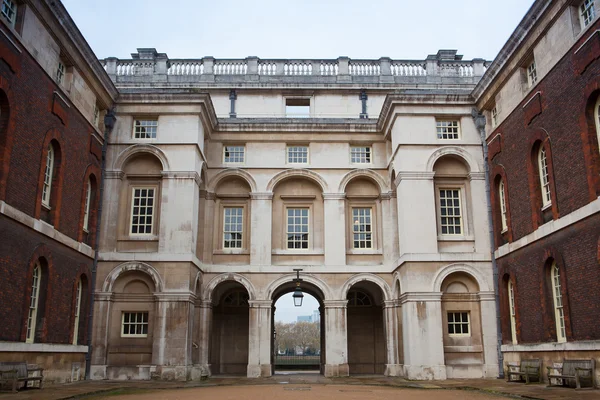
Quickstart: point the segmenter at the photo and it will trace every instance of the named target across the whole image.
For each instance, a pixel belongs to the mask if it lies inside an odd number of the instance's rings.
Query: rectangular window
[[[459,121],[455,120],[437,120],[436,125],[437,135],[438,139],[459,139]]]
[[[80,315],[81,298],[82,290],[82,284],[81,280],[79,280],[76,291],[76,299],[75,314],[73,332],[73,340],[72,344],[77,346],[78,339],[78,335]]]
[[[308,249],[309,245],[309,208],[287,208],[287,249]]]
[[[245,155],[245,146],[224,146],[223,163],[244,163]]]
[[[53,146],[49,145],[47,152],[46,166],[44,174],[44,180],[42,192],[42,204],[49,208],[50,206],[50,199],[52,186],[52,182],[54,169],[54,153]]]
[[[491,110],[491,114],[492,126],[493,128],[497,127],[498,123],[498,115],[497,106],[496,106]]]
[[[527,67],[527,76],[528,86],[529,88],[533,87],[536,83],[537,81],[537,77],[536,64],[534,59]]]
[[[448,334],[452,336],[470,336],[470,321],[468,312],[448,312]]]
[[[226,249],[241,249],[243,246],[242,242],[243,226],[243,207],[226,207],[224,210],[224,238],[223,247]]]
[[[501,180],[498,188],[499,192],[500,208],[501,213],[501,217],[502,233],[506,231],[507,231],[507,209],[506,204],[505,187],[504,182],[505,181]]]
[[[12,0],[3,0],[2,3],[1,13],[3,17],[7,20],[12,27],[14,27],[16,22],[17,8],[17,7],[16,3]]]
[[[463,235],[462,224],[462,219],[460,195],[460,189],[440,189],[439,191],[440,201],[440,221],[441,233],[444,235]]]
[[[372,225],[371,208],[352,208],[353,228],[353,247],[356,249],[372,249]]]
[[[27,324],[26,339],[26,343],[32,343],[34,342],[37,313],[39,295],[41,276],[41,267],[37,263],[33,271],[32,280],[32,286],[31,291],[30,304],[28,314]]]
[[[586,27],[594,20],[595,16],[594,0],[584,0],[581,4],[579,8],[579,12],[582,25],[582,29]]]
[[[130,233],[134,235],[152,235],[153,231],[153,217],[155,188],[133,188],[131,222],[131,226]]]
[[[65,73],[65,66],[61,59],[58,63],[58,65],[56,73],[56,79],[57,83],[62,85],[64,81]]]
[[[122,330],[121,337],[147,337],[148,333],[148,312],[122,312]]]
[[[552,266],[551,276],[553,289],[553,295],[555,314],[555,319],[557,334],[557,342],[566,342],[566,333],[564,316],[564,312],[562,300],[562,296],[560,276],[560,272],[559,268],[555,262]]]
[[[365,147],[351,146],[351,163],[366,164],[371,163],[372,157],[372,151],[371,147]]]
[[[139,139],[155,139],[156,137],[158,121],[156,120],[135,120],[134,125],[134,138]]]
[[[304,164],[308,163],[308,146],[287,146],[287,160],[289,164]]]
[[[508,289],[509,301],[510,311],[511,333],[512,344],[517,344],[516,327],[516,312],[515,305],[514,288],[512,283],[509,279],[508,284]]]
[[[88,178],[88,180],[86,188],[86,197],[85,202],[84,215],[83,230],[88,233],[89,219],[90,208],[91,198],[91,191],[92,189],[91,182]]]
[[[545,149],[541,148],[538,155],[538,163],[542,200],[542,207],[545,208],[551,204],[551,195],[549,177],[549,173],[547,161],[546,153]]]
[[[285,112],[287,118],[310,118],[310,98],[287,98],[285,101]]]

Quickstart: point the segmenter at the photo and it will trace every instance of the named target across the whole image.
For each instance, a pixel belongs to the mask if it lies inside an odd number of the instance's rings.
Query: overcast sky
[[[319,304],[313,296],[307,293],[304,293],[303,303],[301,307],[295,307],[293,301],[292,293],[288,293],[280,297],[276,303],[275,320],[288,323],[291,322],[296,322],[298,316],[312,316],[313,311],[319,309]]]
[[[263,58],[336,58],[340,56],[374,59],[385,56],[395,59],[422,59],[440,49],[456,49],[468,59],[477,58],[493,59],[530,7],[534,0],[290,0],[111,0],[62,0],[73,19],[99,58],[111,56],[126,58],[139,47],[153,47],[173,58],[199,58],[212,55],[217,58],[243,58],[247,56],[257,56]]]

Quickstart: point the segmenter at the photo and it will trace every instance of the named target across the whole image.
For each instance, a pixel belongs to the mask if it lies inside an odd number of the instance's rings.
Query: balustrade
[[[202,75],[204,72],[204,66],[202,60],[170,60],[170,66],[167,72],[168,75]]]
[[[349,66],[349,71],[350,75],[361,76],[377,76],[381,75],[381,68],[378,60],[362,60],[360,61],[350,61]]]
[[[245,60],[215,60],[213,69],[215,75],[242,75],[246,74],[247,70],[247,64]]]
[[[394,76],[427,76],[426,66],[425,62],[421,61],[397,61],[392,63],[391,69]]]

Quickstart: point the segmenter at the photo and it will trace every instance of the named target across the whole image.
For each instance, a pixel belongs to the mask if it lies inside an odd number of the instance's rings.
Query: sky
[[[304,293],[303,303],[301,307],[295,307],[293,302],[292,293],[287,293],[279,298],[275,304],[276,309],[275,312],[275,321],[286,322],[296,322],[298,316],[303,316],[312,315],[313,311],[319,309],[319,304],[313,296],[307,293]]]
[[[261,58],[305,58],[332,59],[342,56],[371,59],[390,57],[394,59],[422,59],[440,49],[455,49],[467,59],[478,58],[493,59],[512,33],[534,0],[420,0],[226,0],[102,0],[61,0],[98,57],[103,58],[111,56],[126,59],[138,48],[152,47],[172,58],[200,58],[206,56],[221,58],[243,58],[256,55]]]

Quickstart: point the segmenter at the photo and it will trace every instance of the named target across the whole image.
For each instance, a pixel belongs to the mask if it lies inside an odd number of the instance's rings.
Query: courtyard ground
[[[567,388],[547,387],[543,384],[508,383],[503,380],[495,379],[450,380],[442,381],[409,381],[399,378],[376,376],[356,376],[344,378],[326,378],[317,374],[291,373],[293,374],[278,374],[270,378],[252,379],[240,377],[216,376],[204,381],[187,382],[139,381],[96,381],[57,385],[48,385],[42,390],[33,389],[21,391],[16,394],[8,392],[0,392],[0,400],[48,400],[79,399],[94,400],[106,398],[110,400],[180,400],[204,398],[213,398],[221,400],[283,400],[307,399],[378,400],[392,399],[399,400],[426,399],[441,400],[451,399],[470,400],[480,400],[510,398],[519,398],[553,400],[600,400],[600,390],[596,389],[575,390]]]

